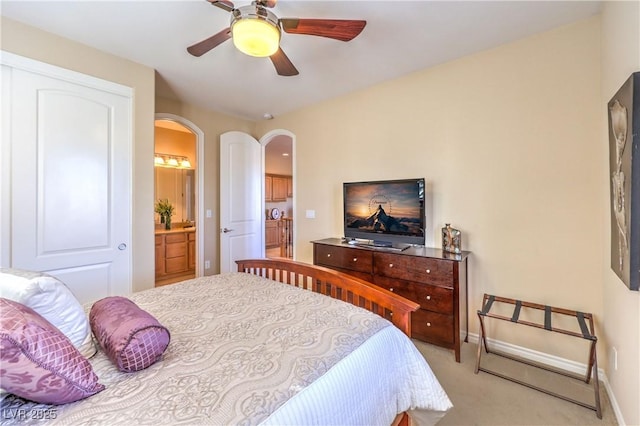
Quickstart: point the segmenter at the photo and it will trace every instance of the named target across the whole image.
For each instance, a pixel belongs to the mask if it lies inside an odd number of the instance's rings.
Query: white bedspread
[[[114,424],[317,425],[389,425],[398,413],[409,410],[417,425],[435,423],[452,405],[422,356],[408,338],[388,321],[357,307],[315,293],[247,274],[233,273],[200,278],[135,294],[130,298],[171,330],[171,342],[161,361],[142,371],[134,373],[120,373],[101,350],[91,361],[106,390],[85,400],[63,406],[51,407],[30,403],[12,396],[5,396],[0,403],[4,421],[12,421],[4,414],[23,410],[27,413],[49,408],[55,408],[55,422],[67,424]]]

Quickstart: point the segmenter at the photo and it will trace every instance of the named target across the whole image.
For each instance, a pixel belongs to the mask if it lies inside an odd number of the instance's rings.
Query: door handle
[[[224,227],[221,231],[224,233],[232,232],[233,230],[234,229],[229,229],[225,227],[225,229]]]
[[[125,250],[127,247],[128,246],[124,243],[122,243],[118,245],[118,249],[121,251]]]

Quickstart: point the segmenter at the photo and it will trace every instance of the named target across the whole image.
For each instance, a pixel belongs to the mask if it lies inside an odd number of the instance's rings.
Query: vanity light
[[[155,166],[174,168],[181,168],[188,169],[192,168],[191,162],[188,157],[182,156],[159,153],[155,153],[154,162]]]

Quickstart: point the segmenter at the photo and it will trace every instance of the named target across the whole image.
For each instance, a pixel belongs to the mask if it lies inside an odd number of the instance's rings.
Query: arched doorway
[[[263,166],[263,185],[265,189],[264,205],[265,219],[264,225],[265,257],[295,258],[295,220],[295,135],[287,130],[278,129],[265,134],[260,140],[262,148]]]
[[[154,202],[170,199],[174,210],[170,231],[160,223],[160,216],[156,214],[155,236],[156,240],[156,285],[161,285],[203,275],[204,225],[202,209],[203,203],[204,133],[193,123],[179,116],[159,112],[155,117],[155,187]]]
[[[244,132],[232,131],[221,134],[220,142],[220,272],[230,272],[236,270],[235,260],[251,258],[256,256],[265,257],[264,239],[266,218],[265,199],[265,146],[277,135],[288,136],[292,142],[292,193],[294,197],[291,216],[295,216],[296,209],[295,196],[295,134],[285,130],[274,130],[264,135],[259,141]],[[243,194],[243,196],[234,200],[231,194]],[[292,238],[295,236],[295,222],[293,222]],[[255,149],[254,142],[260,145]]]

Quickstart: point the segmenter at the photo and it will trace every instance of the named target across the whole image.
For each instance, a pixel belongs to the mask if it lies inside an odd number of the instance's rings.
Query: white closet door
[[[131,127],[131,95],[122,86],[45,65],[36,72],[24,69],[11,68],[10,88],[11,140],[11,267],[44,271],[63,280],[82,303],[111,295],[122,295],[131,293]],[[41,73],[43,69],[54,73]]]

